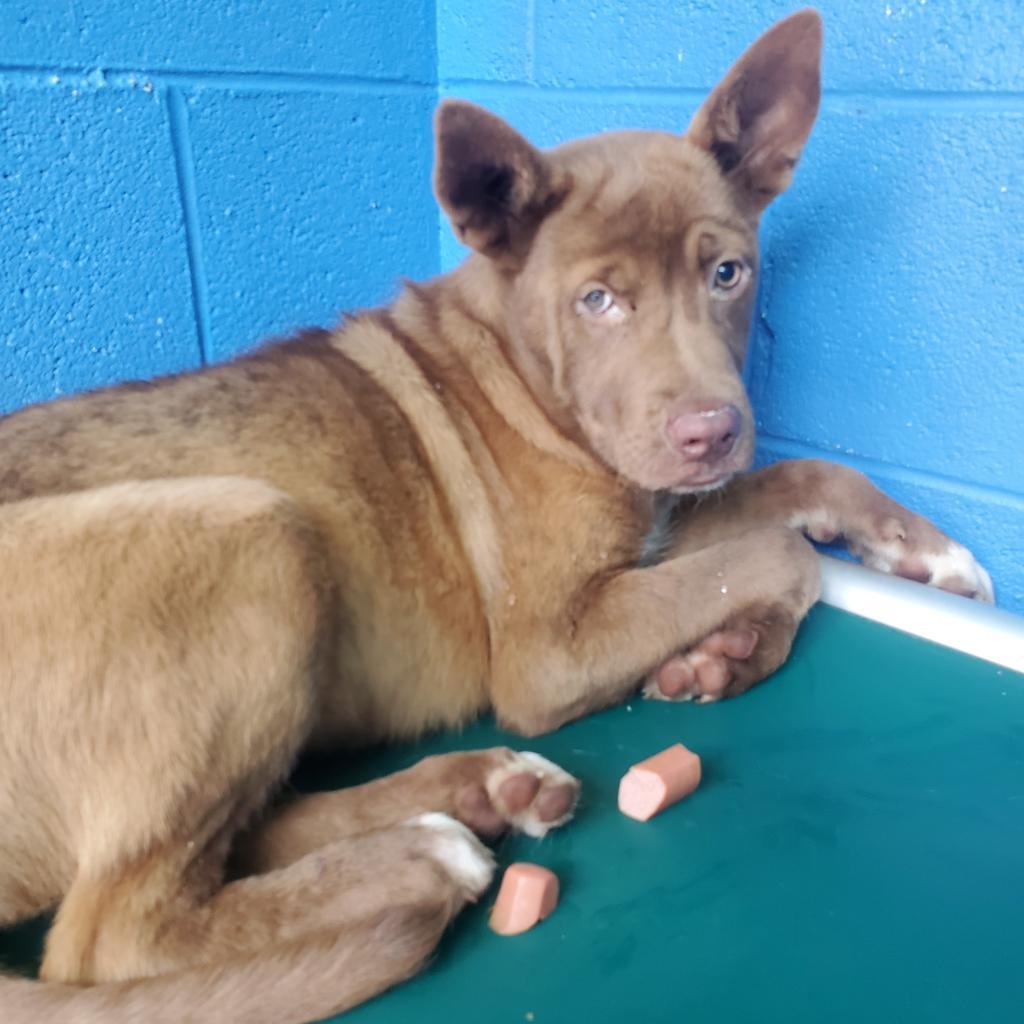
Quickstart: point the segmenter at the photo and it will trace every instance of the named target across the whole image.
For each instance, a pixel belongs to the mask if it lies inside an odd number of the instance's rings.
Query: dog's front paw
[[[849,549],[871,568],[927,584],[949,592],[993,604],[994,594],[990,576],[966,548],[949,538],[923,517],[896,506],[899,511],[882,516],[866,528],[849,538]]]
[[[788,464],[792,473],[803,470],[804,476],[792,479],[798,490],[801,483],[817,498],[810,498],[790,516],[787,525],[800,530],[813,540],[822,543],[840,541],[869,568],[928,584],[953,593],[989,603],[994,602],[991,579],[968,550],[948,537],[928,520],[897,503],[881,491],[863,474],[848,467],[808,460],[798,460]]]
[[[750,609],[686,650],[670,658],[649,675],[642,686],[644,698],[663,701],[709,703],[741,694],[773,672],[787,657],[799,619],[784,607]]]
[[[722,698],[732,685],[741,664],[752,655],[760,639],[755,630],[742,628],[732,628],[714,632],[685,652],[670,658],[646,679],[642,689],[643,696],[648,699],[679,702],[693,700],[699,703],[708,703]]]

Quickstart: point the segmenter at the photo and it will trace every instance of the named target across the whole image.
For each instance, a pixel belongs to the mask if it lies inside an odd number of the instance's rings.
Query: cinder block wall
[[[3,0],[0,11],[0,410],[115,380],[172,371],[225,357],[269,333],[333,320],[338,310],[386,299],[400,274],[418,278],[453,265],[460,253],[429,197],[430,113],[439,93],[473,98],[503,114],[540,145],[612,127],[684,128],[701,98],[752,38],[795,5],[762,0],[739,4],[715,0],[590,0],[153,0],[140,8],[123,0]],[[792,190],[766,217],[764,274],[749,369],[764,461],[791,455],[825,455],[863,468],[895,496],[921,509],[974,548],[993,571],[1003,605],[1024,613],[1024,6],[1017,0],[822,0],[827,32],[825,108]]]
[[[438,269],[437,220],[429,189],[430,115],[436,101],[436,12],[430,0],[149,0],[4,0],[0,5],[0,410],[116,380],[173,371],[223,358],[266,335],[309,323],[332,323],[340,309],[386,299],[400,274],[423,277]]]
[[[748,373],[759,425],[761,461],[793,456],[822,456],[856,465],[897,498],[928,514],[975,550],[994,574],[1001,605],[1024,613],[1024,5],[1018,0],[820,0],[826,26],[825,93],[821,117],[791,190],[768,213],[763,227],[764,271]],[[439,90],[486,104],[545,146],[589,132],[621,127],[684,128],[705,93],[761,30],[799,5],[771,0],[594,1],[582,3],[553,0],[438,0]],[[458,259],[458,246],[442,226],[442,264]]]

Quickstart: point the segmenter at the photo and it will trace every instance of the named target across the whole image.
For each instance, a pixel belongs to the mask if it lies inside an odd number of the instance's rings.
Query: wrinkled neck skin
[[[484,257],[472,254],[458,268],[436,280],[436,286],[445,289],[456,301],[460,308],[486,330],[486,335],[475,335],[493,348],[493,356],[518,386],[512,389],[497,387],[488,393],[496,412],[528,443],[540,451],[561,459],[576,470],[605,479],[608,489],[623,501],[622,515],[633,522],[640,541],[639,561],[652,563],[662,556],[674,499],[669,493],[647,491],[617,472],[595,452],[577,422],[568,396],[560,394],[553,380],[555,369],[547,352],[557,349],[546,336],[536,336],[539,317],[521,317],[514,315],[513,304],[521,302],[522,282]],[[462,343],[457,337],[438,338],[445,347]],[[533,410],[524,410],[521,404],[527,395],[532,399]],[[465,363],[471,362],[464,353],[455,353]],[[547,329],[557,332],[558,324],[549,324]]]

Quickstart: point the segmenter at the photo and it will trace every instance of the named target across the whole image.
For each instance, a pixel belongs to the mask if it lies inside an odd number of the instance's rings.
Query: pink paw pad
[[[486,792],[495,811],[514,829],[535,837],[542,837],[552,828],[563,824],[572,816],[579,794],[579,782],[566,772],[546,759],[533,752],[518,752],[490,775],[485,784]]]
[[[719,698],[734,677],[730,660],[746,660],[754,652],[760,636],[754,629],[726,629],[711,634],[689,651],[670,659],[657,669],[645,690],[646,696],[674,700],[692,698],[711,700]]]

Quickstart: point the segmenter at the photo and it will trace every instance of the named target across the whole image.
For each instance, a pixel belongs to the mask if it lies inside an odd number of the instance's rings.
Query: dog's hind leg
[[[363,834],[430,811],[452,815],[479,835],[492,839],[508,828],[539,836],[571,819],[579,793],[579,782],[547,759],[533,753],[496,748],[452,753],[428,757],[405,770],[357,787],[297,797],[281,804],[237,837],[232,856],[232,870],[240,874],[254,874],[283,866],[342,837]]]
[[[215,888],[193,865],[182,867],[188,856],[187,843],[151,854],[145,861],[98,878],[79,876],[62,905],[48,941],[42,975],[46,980],[97,983],[125,980],[253,956],[271,948],[371,921],[396,908],[433,906],[441,927],[468,902],[475,901],[490,883],[494,869],[493,856],[466,827],[444,814],[427,814],[391,828],[329,844],[283,868]]]
[[[240,1020],[257,1024],[298,1024],[342,1012],[408,978],[423,966],[454,914],[486,888],[493,874],[493,859],[467,829],[444,815],[429,815],[389,830],[333,844],[281,870],[231,883],[200,904],[185,890],[169,893],[156,915],[159,927],[150,931],[150,971],[160,968],[164,973],[112,981],[130,974],[136,946],[121,948],[127,964],[118,958],[88,987],[50,986],[0,980],[0,996],[7,1024],[33,1024],[44,1019],[59,1024],[127,1024],[145,1020],[157,1024],[218,1024]],[[121,895],[108,889],[104,902]]]
[[[255,1020],[307,1020],[349,1006],[405,978],[423,962],[453,914],[487,887],[494,867],[490,855],[463,825],[439,814],[325,847],[281,870],[224,885],[224,864],[231,840],[287,771],[310,730],[332,606],[317,537],[285,495],[245,480],[194,480],[122,486],[0,508],[0,533],[18,554],[4,561],[17,596],[2,603],[5,680],[20,711],[16,755],[47,781],[46,801],[64,809],[57,833],[67,834],[73,876],[47,940],[41,975],[48,981],[95,985],[80,995],[63,987],[28,988],[18,1007],[69,999],[82,1012],[23,1014],[21,1020],[237,1020],[236,1006],[253,1004],[253,992],[238,990],[245,980],[260,994]],[[346,969],[324,969],[328,954]],[[170,974],[174,985],[161,987],[156,976]],[[128,1012],[145,997],[145,1014]],[[298,990],[282,994],[278,985],[291,982]]]
[[[181,890],[201,899],[217,889],[232,834],[247,821],[290,767],[311,726],[333,608],[318,537],[286,496],[256,481],[210,478],[130,484],[0,506],[4,587],[0,593],[0,676],[7,720],[0,749],[7,773],[23,772],[23,788],[35,809],[22,845],[32,861],[46,867],[21,883],[38,902],[66,894],[47,944],[44,973],[52,978],[78,982],[119,969],[148,973],[146,927],[159,928],[160,915],[173,912]]]

